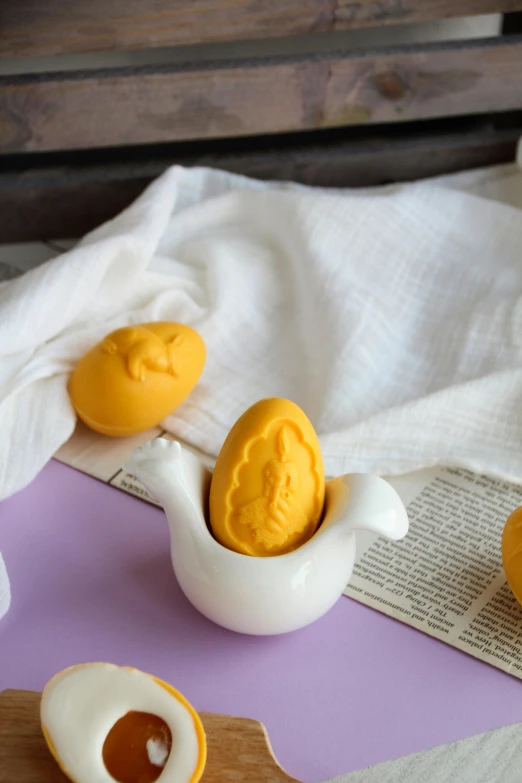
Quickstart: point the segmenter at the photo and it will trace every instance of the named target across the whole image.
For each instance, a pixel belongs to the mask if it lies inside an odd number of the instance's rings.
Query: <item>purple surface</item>
[[[0,688],[40,689],[55,672],[74,663],[103,660],[135,666],[172,682],[201,710],[251,717],[265,722],[278,760],[294,776],[309,783],[517,721],[522,721],[521,682],[437,641],[343,597],[329,614],[305,630],[281,637],[255,638],[237,635],[217,627],[197,613],[180,592],[170,566],[167,523],[161,511],[53,461],[28,489],[0,505],[0,544],[12,582],[12,607],[0,624]]]

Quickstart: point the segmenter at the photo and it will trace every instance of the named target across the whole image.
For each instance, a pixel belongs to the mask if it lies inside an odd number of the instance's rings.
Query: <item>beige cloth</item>
[[[11,600],[10,585],[4,561],[0,551],[0,619],[6,614],[9,608]]]
[[[79,357],[110,330],[127,324],[153,320],[179,320],[197,328],[207,343],[208,357],[203,376],[188,400],[163,423],[174,435],[215,457],[233,423],[254,401],[267,396],[289,397],[304,409],[318,432],[328,476],[356,471],[395,474],[435,464],[455,464],[519,481],[522,477],[522,173],[515,165],[457,176],[375,189],[334,191],[259,182],[207,169],[170,168],[127,210],[83,239],[76,248],[16,279],[0,283],[0,497],[6,497],[28,484],[73,431],[76,418],[67,394],[67,380]]]
[[[522,779],[522,724],[519,723],[392,761],[333,779],[327,783],[519,783]]]

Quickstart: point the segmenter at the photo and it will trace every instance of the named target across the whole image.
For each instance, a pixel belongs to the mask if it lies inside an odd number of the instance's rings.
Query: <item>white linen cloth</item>
[[[443,745],[395,760],[383,763],[329,780],[324,783],[447,783],[452,780],[461,783],[519,783],[522,758],[522,722],[490,731],[486,733]]]
[[[10,606],[11,599],[10,584],[2,554],[0,551],[0,620],[6,614]]]
[[[182,321],[199,329],[207,345],[208,357],[203,377],[189,398],[164,424],[172,433],[215,456],[231,426],[243,411],[262,396],[284,396],[303,407],[319,434],[328,476],[357,470],[389,475],[439,463],[459,465],[522,481],[522,175],[515,164],[469,174],[377,189],[336,191],[263,183],[208,169],[169,168],[122,214],[88,235],[71,251],[0,287],[0,498],[25,487],[72,432],[76,421],[65,386],[77,359],[108,332],[123,325],[154,320]]]

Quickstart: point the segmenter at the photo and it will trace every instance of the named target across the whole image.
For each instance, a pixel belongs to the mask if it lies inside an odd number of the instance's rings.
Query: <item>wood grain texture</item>
[[[17,76],[0,78],[0,152],[42,151],[107,147],[208,138],[233,137],[332,127],[392,122],[500,111],[522,108],[522,36],[510,36],[504,41],[435,45],[422,49],[410,48],[391,53],[347,57],[265,61],[201,68],[143,70],[121,69],[99,73],[51,74],[34,77]]]
[[[57,161],[34,169],[23,155],[17,168],[0,175],[0,242],[28,241],[62,237],[77,238],[114,216],[138,196],[150,181],[171,165],[207,166],[266,180],[293,180],[304,184],[333,187],[371,186],[438,175],[465,169],[514,161],[517,140],[522,133],[522,120],[497,130],[488,123],[479,124],[453,120],[443,124],[451,128],[443,131],[431,129],[431,124],[390,130],[352,132],[352,139],[338,140],[339,131],[294,135],[269,141],[249,140],[191,145],[174,145],[166,151],[148,147],[121,152],[119,161],[111,151],[74,155],[74,164],[59,156]]]
[[[0,5],[1,57],[39,56],[121,49],[131,49],[282,36],[395,24],[403,24],[468,15],[515,12],[522,9],[522,0],[204,0],[195,0],[189,3],[182,0],[76,0],[4,0]]]
[[[299,783],[281,769],[274,759],[266,732],[262,724],[253,720],[203,713],[201,715],[207,737],[208,757],[202,783]],[[40,693],[13,690],[0,692],[0,783],[68,783],[68,779],[60,770],[49,752],[41,731],[39,716]]]

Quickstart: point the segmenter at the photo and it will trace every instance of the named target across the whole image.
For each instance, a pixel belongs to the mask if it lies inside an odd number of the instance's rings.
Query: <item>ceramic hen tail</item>
[[[166,489],[171,485],[175,477],[179,475],[182,449],[178,442],[161,438],[157,438],[144,444],[133,451],[123,468],[126,472],[135,477],[144,485],[149,493],[156,499],[161,502]]]

